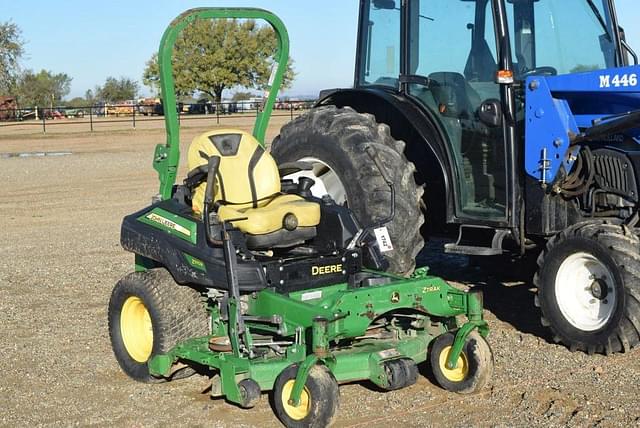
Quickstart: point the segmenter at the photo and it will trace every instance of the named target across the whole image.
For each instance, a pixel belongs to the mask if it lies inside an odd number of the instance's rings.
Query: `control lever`
[[[241,313],[241,306],[238,277],[237,276],[237,257],[235,248],[228,232],[228,221],[222,222],[222,239],[228,289],[229,296],[227,306],[229,321],[229,337],[234,355],[241,356],[241,344],[245,350],[246,346],[243,339],[245,332],[244,320]]]
[[[221,158],[218,156],[211,156],[208,161],[208,170],[205,193],[203,212],[203,219],[205,231],[205,235],[208,242],[214,245],[220,245],[221,242],[211,237],[210,218],[210,212],[213,204],[215,179],[219,169]]]

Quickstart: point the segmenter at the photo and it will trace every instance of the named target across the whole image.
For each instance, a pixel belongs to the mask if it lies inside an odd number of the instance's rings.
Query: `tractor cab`
[[[452,167],[448,193],[454,193],[451,215],[463,223],[488,223],[495,226],[513,225],[516,221],[518,153],[523,144],[524,100],[522,86],[511,83],[523,82],[529,77],[559,75],[613,67],[627,62],[612,4],[607,0],[433,0],[368,0],[361,3],[360,41],[355,83],[357,88],[386,88],[414,101],[441,130],[446,160]]]

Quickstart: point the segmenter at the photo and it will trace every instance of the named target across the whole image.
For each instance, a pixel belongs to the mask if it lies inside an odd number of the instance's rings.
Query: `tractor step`
[[[494,256],[503,254],[503,249],[502,245],[505,238],[511,235],[510,230],[500,229],[496,229],[484,226],[479,226],[461,225],[459,231],[457,242],[453,243],[448,243],[444,245],[444,252],[450,254],[485,256]],[[485,242],[489,245],[478,245],[476,244]]]
[[[493,256],[502,254],[504,250],[500,249],[487,247],[458,245],[454,243],[449,243],[444,246],[446,254],[472,255],[483,256]]]

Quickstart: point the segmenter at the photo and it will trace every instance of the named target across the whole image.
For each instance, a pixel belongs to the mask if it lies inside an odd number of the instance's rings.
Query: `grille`
[[[635,196],[635,188],[633,180],[630,176],[631,168],[629,168],[629,161],[622,155],[612,152],[607,153],[595,153],[595,158],[594,162],[596,183],[604,190],[622,195]]]

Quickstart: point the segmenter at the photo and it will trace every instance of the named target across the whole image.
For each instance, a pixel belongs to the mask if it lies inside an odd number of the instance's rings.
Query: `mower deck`
[[[242,398],[238,389],[238,380],[253,379],[263,391],[272,389],[277,374],[294,363],[306,368],[320,361],[328,367],[338,382],[369,380],[384,388],[390,386],[384,365],[386,361],[408,358],[417,363],[426,362],[431,341],[442,334],[457,327],[456,316],[466,315],[468,320],[456,336],[453,348],[461,349],[469,332],[477,327],[482,336],[489,334],[487,324],[482,318],[482,302],[480,293],[463,291],[453,288],[440,278],[428,275],[427,268],[417,270],[410,278],[401,278],[385,273],[368,271],[369,278],[388,279],[388,284],[369,286],[351,286],[347,283],[286,294],[270,289],[251,294],[247,299],[248,310],[244,316],[245,341],[252,349],[245,347],[244,353],[231,350],[213,351],[212,339],[229,336],[221,312],[216,308],[210,308],[214,334],[189,340],[174,347],[169,353],[154,356],[149,363],[150,372],[157,376],[168,376],[174,363],[179,361],[195,363],[219,371],[220,375],[213,382],[221,382],[222,387],[213,386],[212,395],[225,395],[230,401],[242,404]],[[373,322],[386,314],[392,315],[398,324],[377,325]],[[459,351],[451,360],[458,361]],[[403,309],[408,310],[405,319],[402,314]],[[307,378],[301,377],[302,385]]]

